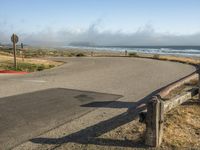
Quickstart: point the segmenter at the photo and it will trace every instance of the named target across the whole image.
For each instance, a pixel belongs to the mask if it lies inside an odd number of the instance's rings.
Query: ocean
[[[173,55],[178,56],[195,57],[200,57],[200,46],[86,46],[66,46],[69,48],[78,48],[90,50],[95,50],[99,51],[103,50],[114,51],[122,51],[122,52],[126,50],[129,52],[133,52],[149,54],[156,54]]]

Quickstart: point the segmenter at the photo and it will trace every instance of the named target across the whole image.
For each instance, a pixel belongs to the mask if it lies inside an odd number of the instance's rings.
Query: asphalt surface
[[[0,75],[0,149],[5,149],[13,147],[29,139],[39,135],[84,114],[89,112],[98,107],[98,105],[90,107],[83,107],[85,106],[89,106],[95,102],[105,102],[106,104],[122,98],[128,101],[135,102],[144,97],[153,91],[166,85],[190,73],[196,69],[194,67],[187,65],[178,63],[138,58],[54,58],[55,60],[67,62],[65,64],[59,67],[26,75]]]

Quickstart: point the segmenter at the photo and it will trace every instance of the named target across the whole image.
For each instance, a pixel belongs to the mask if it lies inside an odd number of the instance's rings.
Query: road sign
[[[19,38],[18,37],[16,34],[14,34],[11,36],[11,40],[13,43],[17,43]]]
[[[16,54],[16,43],[17,43],[19,39],[17,35],[15,34],[14,33],[11,37],[11,41],[13,42],[13,49],[14,61],[14,65],[15,69],[17,69],[17,65]]]

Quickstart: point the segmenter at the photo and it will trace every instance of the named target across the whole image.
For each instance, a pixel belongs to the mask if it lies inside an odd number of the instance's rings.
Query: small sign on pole
[[[24,48],[23,50],[24,46],[22,42],[21,44],[21,47],[20,54],[22,57],[22,61],[24,61]]]
[[[11,37],[11,40],[13,44],[13,48],[14,60],[14,65],[15,69],[17,69],[17,65],[16,56],[16,43],[17,43],[19,39],[17,35],[15,34],[14,33]]]

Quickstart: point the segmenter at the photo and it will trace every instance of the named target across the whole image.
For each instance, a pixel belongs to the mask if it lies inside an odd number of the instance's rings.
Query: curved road
[[[126,101],[134,102],[144,97],[153,91],[166,85],[190,73],[196,69],[194,67],[187,65],[178,63],[154,60],[137,58],[55,58],[53,59],[66,62],[65,64],[59,67],[52,69],[26,75],[0,75],[0,149],[10,148],[20,143],[55,127],[83,114],[92,110],[93,108],[83,107],[84,104],[88,104],[95,101],[107,101],[111,102],[119,99],[123,97]]]

